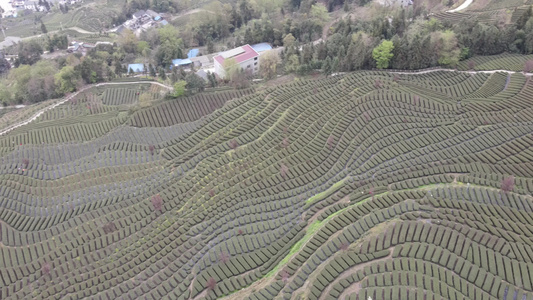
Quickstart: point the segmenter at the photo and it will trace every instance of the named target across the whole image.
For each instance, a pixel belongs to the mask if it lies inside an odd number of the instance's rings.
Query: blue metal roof
[[[189,59],[175,59],[173,60],[172,61],[173,65],[185,65],[190,64],[193,62]]]
[[[266,43],[261,43],[252,45],[251,46],[255,51],[259,53],[260,52],[267,51],[272,49],[272,46],[270,44]]]
[[[197,56],[199,52],[199,49],[192,49],[188,52],[187,57],[189,58],[193,58]]]
[[[161,16],[157,16],[153,19],[156,21],[160,20],[161,18]]]
[[[144,66],[145,65],[137,63],[139,64],[129,64],[128,67],[128,73],[130,69],[132,69],[134,73],[135,72],[144,72]]]

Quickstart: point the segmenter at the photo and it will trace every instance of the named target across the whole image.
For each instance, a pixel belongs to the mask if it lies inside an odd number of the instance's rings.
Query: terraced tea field
[[[140,110],[132,109],[137,99],[127,86],[94,89],[45,113],[37,120],[0,136],[0,299],[216,299],[468,299],[533,300],[533,84],[521,73],[472,74],[453,72],[401,75],[375,71],[363,71],[320,80],[300,80],[281,86],[241,91],[224,91],[156,104]],[[147,86],[139,92],[159,93],[156,88]]]

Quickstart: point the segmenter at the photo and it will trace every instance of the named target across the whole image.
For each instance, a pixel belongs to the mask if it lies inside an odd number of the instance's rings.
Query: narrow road
[[[10,126],[0,131],[0,136],[5,134],[19,127],[26,125],[35,120],[39,117],[45,112],[58,106],[70,100],[71,100],[79,94],[91,88],[100,86],[109,85],[137,84],[148,83],[154,84],[170,90],[174,89],[173,88],[158,82],[144,81],[136,81],[134,82],[112,82],[95,84],[87,86],[78,91],[73,94],[69,95],[63,99],[48,106],[36,112],[36,113],[26,120]]]
[[[446,11],[448,12],[457,12],[467,8],[469,6],[473,3],[473,0],[466,0],[463,4],[456,8],[451,10]]]

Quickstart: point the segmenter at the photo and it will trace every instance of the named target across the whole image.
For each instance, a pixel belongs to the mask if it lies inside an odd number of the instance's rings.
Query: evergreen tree
[[[330,57],[329,56],[323,61],[322,66],[322,72],[323,72],[325,76],[329,76],[332,72],[332,62]]]
[[[160,67],[159,70],[159,75],[162,80],[166,80],[167,78],[165,70],[163,67]]]
[[[46,27],[42,20],[41,21],[41,29],[42,33],[46,33],[45,34],[48,32]]]
[[[150,76],[155,77],[157,76],[156,71],[152,64],[150,62],[149,64]]]

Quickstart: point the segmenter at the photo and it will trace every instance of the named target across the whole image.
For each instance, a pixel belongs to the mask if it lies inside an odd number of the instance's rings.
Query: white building
[[[259,70],[259,54],[249,45],[245,45],[240,47],[223,52],[216,56],[214,58],[215,73],[221,78],[223,78],[226,76],[224,68],[224,61],[231,58],[235,59],[235,60],[240,67],[242,69],[253,74],[257,73]]]

